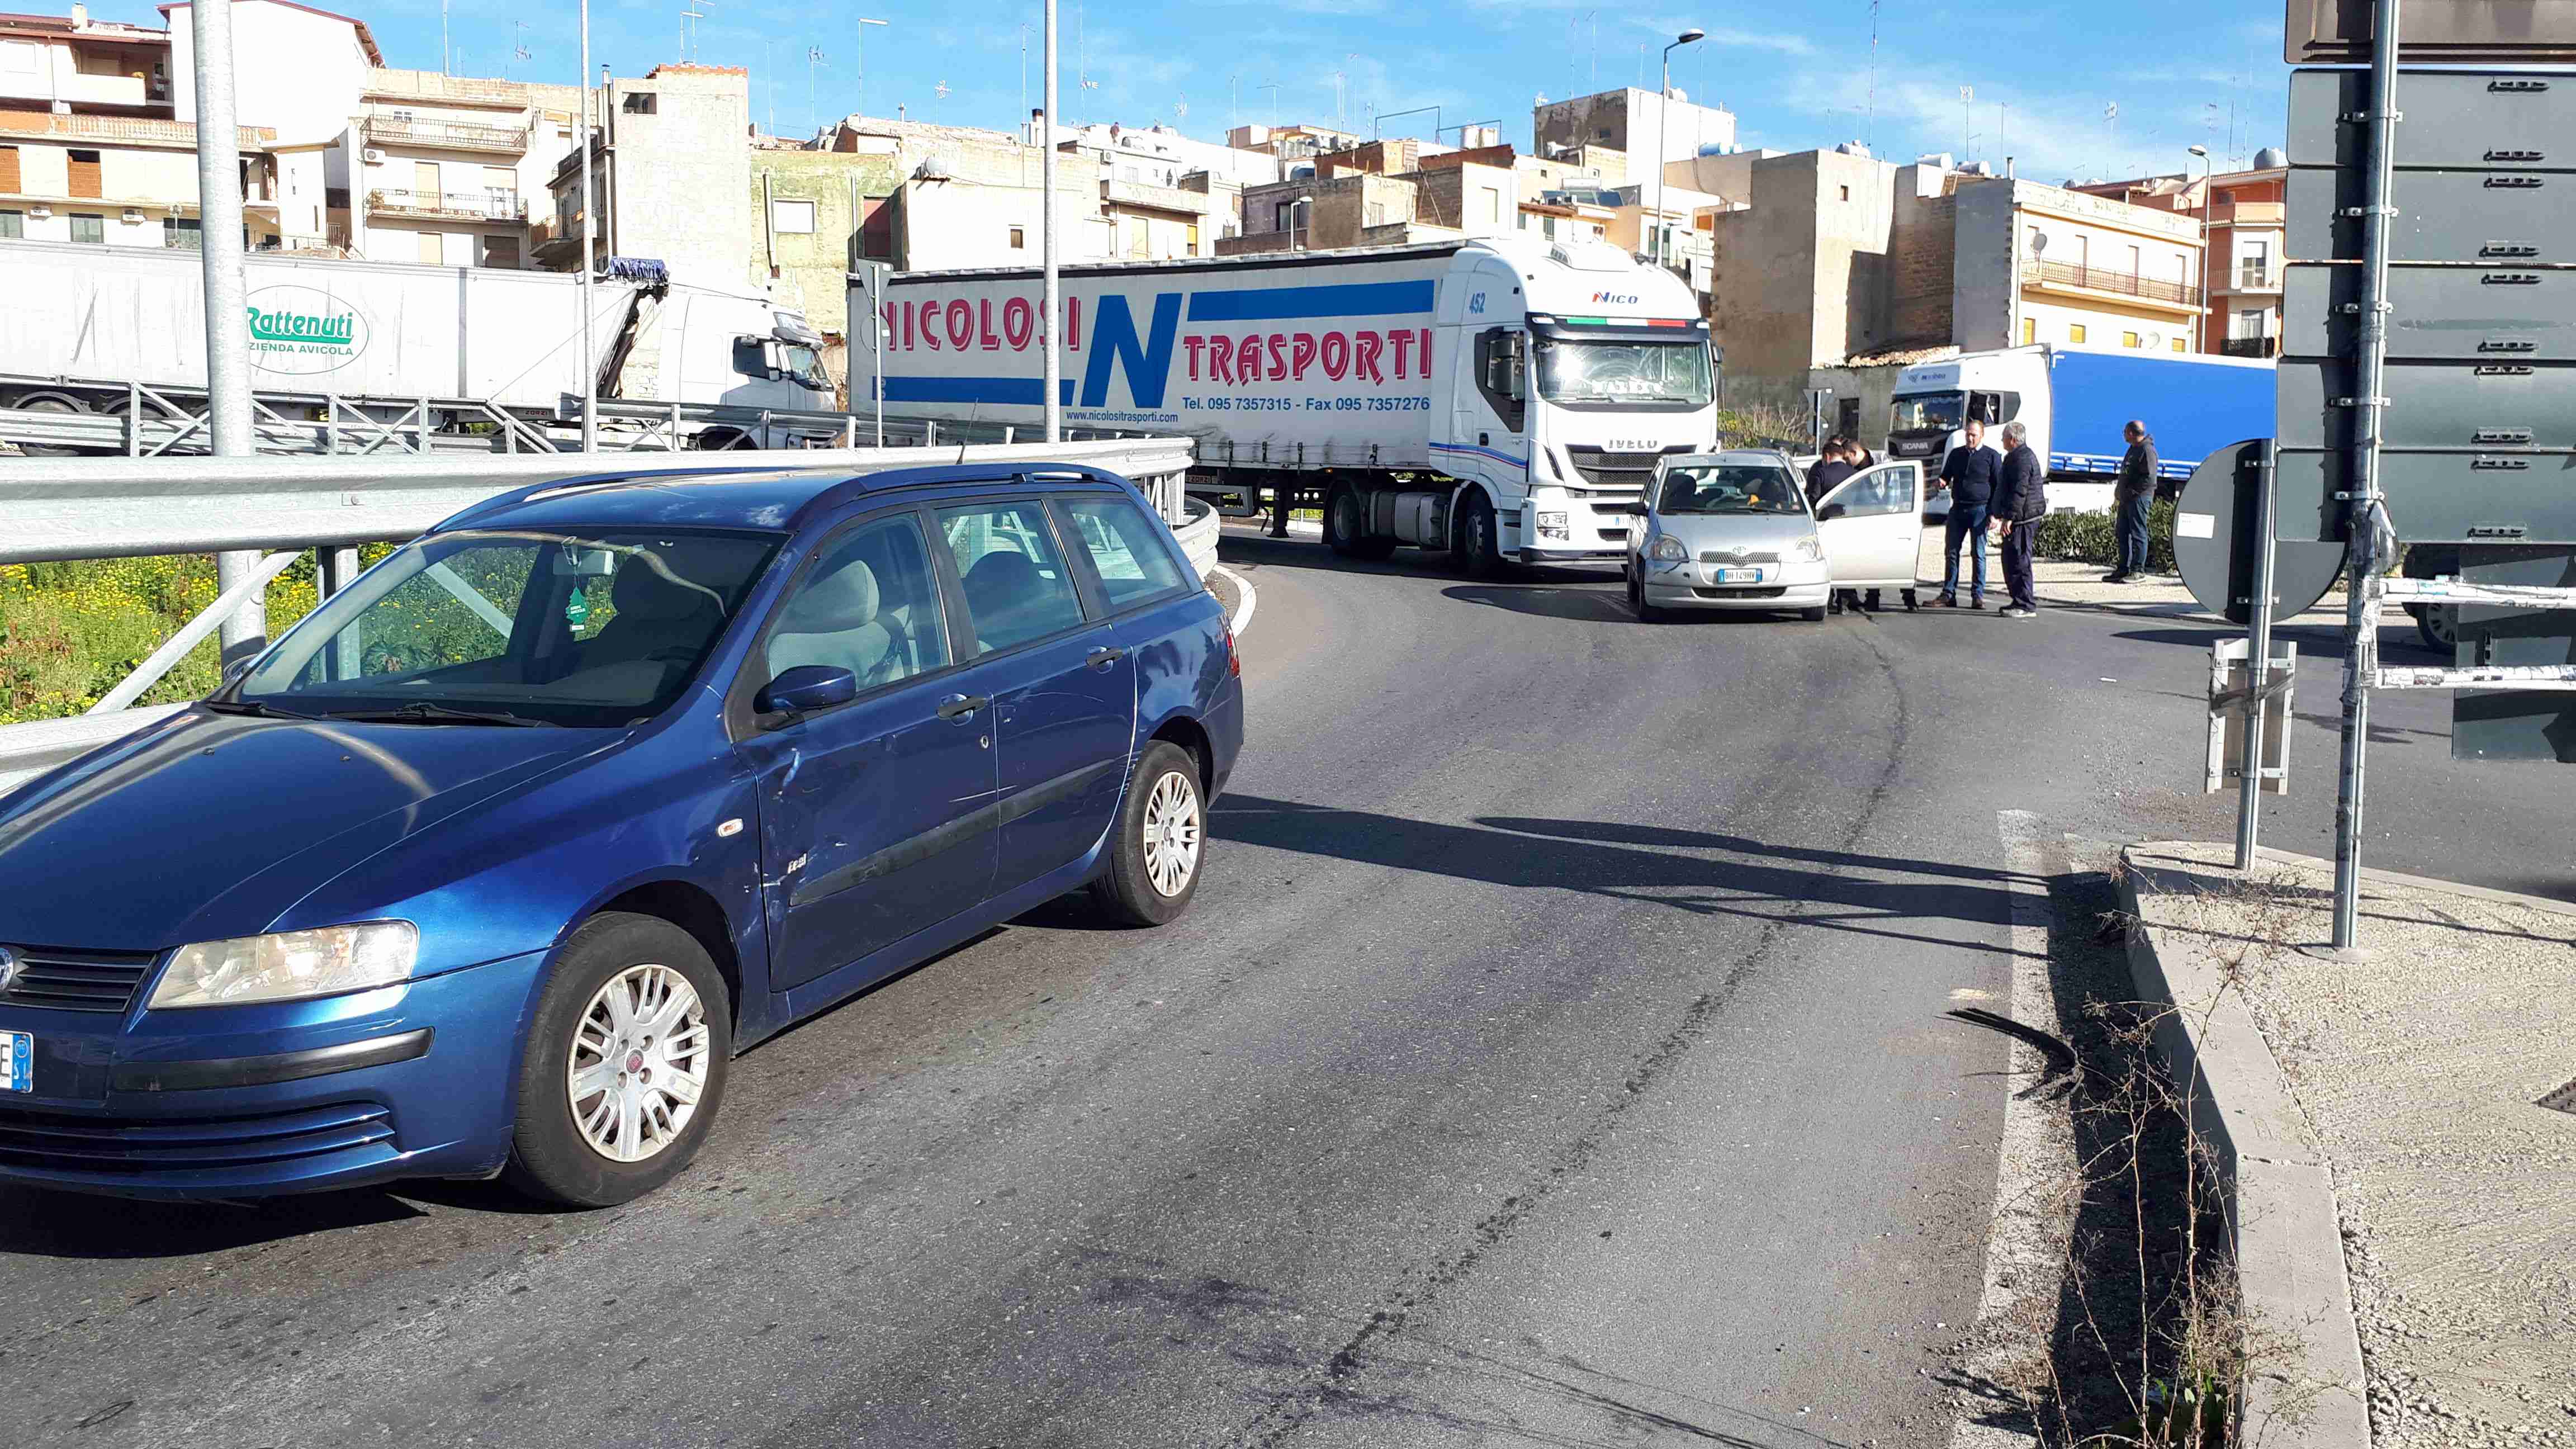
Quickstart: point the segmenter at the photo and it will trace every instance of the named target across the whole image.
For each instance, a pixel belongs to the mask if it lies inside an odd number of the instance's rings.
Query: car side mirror
[[[1649,510],[1647,503],[1632,500],[1611,503],[1603,506],[1600,511],[1604,513],[1642,518],[1648,516]]]
[[[1824,505],[1816,510],[1816,518],[1819,522],[1832,520],[1845,516],[1848,511],[1847,505],[1839,502]]]
[[[755,698],[755,709],[762,714],[804,714],[853,701],[858,691],[854,673],[846,668],[821,665],[800,665],[781,672]]]

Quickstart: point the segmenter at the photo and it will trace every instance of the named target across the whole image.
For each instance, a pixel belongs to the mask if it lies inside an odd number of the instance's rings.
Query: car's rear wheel
[[[2420,608],[2415,617],[2420,637],[2427,648],[2445,652],[2455,651],[2458,640],[2458,611],[2455,605],[2427,605]]]
[[[1196,763],[1189,754],[1165,740],[1148,744],[1129,789],[1105,873],[1093,887],[1094,898],[1107,917],[1126,924],[1145,926],[1165,924],[1184,912],[1199,885],[1205,853],[1205,812]]]
[[[697,940],[669,922],[646,916],[607,912],[582,924],[564,946],[540,999],[521,1064],[513,1145],[505,1177],[524,1193],[568,1206],[599,1207],[625,1202],[652,1190],[686,1169],[712,1128],[729,1070],[731,1005],[724,979]]]

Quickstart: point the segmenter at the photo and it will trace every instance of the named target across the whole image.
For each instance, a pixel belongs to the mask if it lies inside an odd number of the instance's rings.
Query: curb
[[[1257,604],[1257,591],[1252,583],[1242,575],[1220,564],[1212,564],[1207,572],[1222,575],[1233,584],[1238,594],[1238,605],[1228,620],[1229,628],[1239,639],[1253,617]]]
[[[2191,940],[2146,924],[2140,892],[2198,893],[2198,877],[2188,870],[2140,864],[2139,855],[2157,849],[2151,842],[2122,849],[2121,904],[2133,922],[2128,950],[2135,989],[2143,1002],[2175,1006],[2156,1027],[2156,1045],[2175,1081],[2188,1084],[2193,1124],[2229,1178],[2241,1297],[2258,1325],[2287,1335],[2296,1348],[2292,1365],[2256,1373],[2245,1386],[2247,1439],[2278,1449],[2351,1449],[2371,1443],[2361,1354],[2330,1167],[2241,994],[2226,989],[2221,967]]]

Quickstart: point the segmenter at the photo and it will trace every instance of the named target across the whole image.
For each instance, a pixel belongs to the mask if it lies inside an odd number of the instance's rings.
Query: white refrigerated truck
[[[1604,508],[1640,498],[1663,455],[1708,451],[1715,443],[1716,363],[1695,297],[1680,279],[1605,243],[1499,238],[1390,247],[1062,268],[1062,404],[1067,425],[1191,436],[1198,444],[1193,488],[1321,504],[1327,541],[1346,554],[1382,558],[1401,544],[1460,552],[1469,566],[1624,559],[1632,518]],[[900,273],[888,279],[880,317],[886,407],[904,415],[1036,426],[1042,421],[1041,275],[1032,269]],[[868,316],[865,293],[853,289],[853,317]]]
[[[260,393],[379,399],[377,410],[426,398],[443,406],[477,402],[539,424],[566,417],[583,394],[579,279],[556,273],[252,255],[245,263],[252,385]],[[197,252],[11,240],[0,243],[0,407],[57,413],[112,411],[128,405],[128,380],[156,389],[203,390],[206,381],[203,269]],[[594,284],[594,332],[603,400],[814,412],[832,409],[834,393],[820,361],[821,340],[798,313],[761,297],[640,281],[601,279]],[[807,423],[699,420],[683,425],[690,446],[731,448],[837,441],[838,429]]]

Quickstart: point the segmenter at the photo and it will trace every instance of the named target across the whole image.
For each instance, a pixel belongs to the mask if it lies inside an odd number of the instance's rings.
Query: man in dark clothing
[[[2150,509],[2159,479],[2160,459],[2154,442],[2142,421],[2131,420],[2123,431],[2129,445],[2117,475],[2114,492],[2118,561],[2114,572],[2104,578],[2107,583],[2127,583],[2148,571]]]
[[[2000,471],[2001,457],[1983,444],[1983,423],[1972,418],[1965,424],[1965,445],[1950,452],[1943,466],[1938,485],[1952,494],[1945,534],[1945,577],[1938,605],[1958,608],[1959,554],[1964,541],[1974,553],[1971,608],[1982,609],[1987,577],[1987,561],[1984,543],[1992,499]]]
[[[2034,549],[2038,521],[2046,516],[2045,471],[2034,451],[2026,444],[2027,427],[2017,421],[2003,428],[2004,456],[1992,508],[2009,599],[2000,617],[2015,619],[2034,619],[2038,610],[2034,587]]]
[[[1849,444],[1837,437],[1828,443],[1818,461],[1811,469],[1808,476],[1807,496],[1811,507],[1819,502],[1835,487],[1850,477],[1856,470],[1849,458]]]

